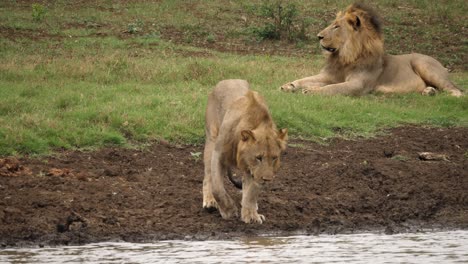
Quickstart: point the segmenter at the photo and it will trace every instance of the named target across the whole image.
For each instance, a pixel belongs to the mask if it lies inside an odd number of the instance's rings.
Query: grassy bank
[[[2,29],[0,46],[0,155],[35,153],[44,154],[55,148],[93,148],[109,145],[143,144],[149,140],[160,139],[186,143],[203,143],[204,110],[208,93],[219,80],[230,78],[248,79],[254,89],[265,95],[278,126],[289,128],[291,136],[317,140],[334,136],[373,135],[378,129],[405,124],[424,124],[438,126],[468,126],[468,97],[458,99],[443,94],[433,97],[423,97],[419,95],[379,96],[368,96],[360,98],[307,96],[280,93],[277,88],[283,83],[318,72],[323,62],[314,40],[259,40],[249,29],[261,26],[264,21],[255,13],[262,2],[191,1],[189,6],[178,1],[162,1],[158,4],[143,1],[125,2],[104,1],[100,4],[93,1],[68,4],[64,1],[40,2],[8,1],[0,4],[0,25]],[[466,55],[466,47],[459,47],[456,43],[448,48],[458,51],[448,55],[438,44],[428,47],[446,65],[454,68],[451,78],[461,87],[467,87],[468,77],[462,58]],[[295,1],[300,12],[316,12],[318,21],[309,20],[308,35],[314,36],[315,27],[324,26],[333,12],[347,4],[339,1],[333,8],[318,1]],[[433,5],[423,5],[421,1],[404,2],[405,9],[389,0],[376,4],[382,9],[421,13],[421,19],[426,22],[426,13],[437,13]],[[450,8],[444,9],[446,19],[460,26],[466,22],[466,16],[460,10],[460,1],[450,1]],[[433,38],[452,31],[457,34],[466,34],[466,24],[463,30],[425,25],[421,29],[430,28]],[[415,51],[424,52],[426,43],[417,41]],[[397,42],[397,37],[386,34],[387,43]],[[396,12],[389,14],[390,20],[402,15]],[[401,49],[394,46],[389,49]]]

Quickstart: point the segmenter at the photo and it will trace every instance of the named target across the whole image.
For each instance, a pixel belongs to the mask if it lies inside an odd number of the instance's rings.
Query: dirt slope
[[[66,151],[53,157],[12,159],[6,158],[0,159],[0,245],[6,247],[16,245],[73,244],[112,240],[143,241],[166,239],[222,239],[237,236],[270,233],[290,234],[298,231],[310,234],[379,230],[389,233],[428,228],[468,228],[468,128],[452,128],[448,129],[413,127],[404,127],[388,131],[387,135],[371,139],[346,140],[334,139],[326,146],[308,142],[294,141],[282,158],[283,166],[275,181],[266,187],[259,202],[259,212],[267,216],[264,225],[247,225],[238,220],[223,220],[217,212],[208,213],[202,209],[202,195],[203,163],[189,153],[202,152],[202,146],[173,146],[163,143],[154,144],[145,150],[110,148],[92,152]],[[417,154],[424,151],[444,155],[442,160],[424,161]],[[240,201],[240,192],[227,182],[229,193]]]

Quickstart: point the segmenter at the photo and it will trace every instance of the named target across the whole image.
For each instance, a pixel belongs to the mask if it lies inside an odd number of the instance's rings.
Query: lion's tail
[[[227,174],[229,179],[234,186],[239,189],[242,189],[242,181],[240,181],[236,179],[233,178],[232,170],[228,169]]]

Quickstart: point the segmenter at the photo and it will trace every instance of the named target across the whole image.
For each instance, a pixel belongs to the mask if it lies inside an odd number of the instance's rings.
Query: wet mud
[[[259,213],[264,214],[267,220],[262,224],[245,224],[239,219],[223,220],[217,211],[209,212],[202,210],[203,146],[182,146],[159,142],[141,150],[117,148],[107,148],[92,152],[62,151],[47,157],[0,158],[0,245],[4,247],[79,244],[103,241],[121,241],[140,242],[173,239],[224,239],[265,234],[326,234],[377,231],[389,234],[426,229],[468,229],[468,128],[430,128],[410,126],[392,129],[379,136],[369,139],[360,138],[352,140],[332,139],[326,145],[291,139],[290,145],[282,157],[282,167],[276,178],[263,189],[259,201]],[[241,193],[226,179],[227,191],[240,203]],[[426,158],[428,152],[437,159]]]

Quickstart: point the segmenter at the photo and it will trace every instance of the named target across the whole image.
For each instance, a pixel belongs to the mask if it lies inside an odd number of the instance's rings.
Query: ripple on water
[[[0,263],[100,263],[154,263],[158,262],[171,263],[274,263],[330,263],[335,262],[344,263],[468,263],[468,231],[452,231],[448,232],[413,233],[391,235],[375,234],[329,235],[312,236],[266,237],[241,238],[231,241],[162,241],[154,243],[99,243],[80,246],[72,246],[45,248],[14,248],[0,250]]]

